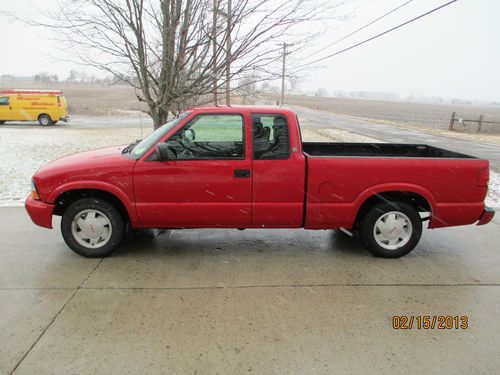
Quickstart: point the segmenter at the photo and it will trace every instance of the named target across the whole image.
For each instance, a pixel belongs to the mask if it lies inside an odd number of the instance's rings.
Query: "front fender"
[[[74,181],[60,185],[48,194],[47,199],[47,203],[55,204],[56,200],[62,194],[74,190],[88,189],[95,190],[100,190],[109,193],[113,195],[122,202],[126,209],[132,225],[134,227],[140,227],[141,225],[135,207],[135,203],[129,198],[125,192],[115,185],[101,181],[87,180],[89,181]]]

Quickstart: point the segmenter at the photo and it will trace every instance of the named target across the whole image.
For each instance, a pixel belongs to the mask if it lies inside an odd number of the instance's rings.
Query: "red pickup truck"
[[[354,143],[310,143],[302,141],[297,117],[292,110],[281,107],[234,106],[197,108],[188,111],[162,126],[144,139],[126,146],[112,147],[70,155],[54,161],[37,171],[32,180],[32,192],[26,202],[26,208],[33,222],[43,227],[52,228],[52,215],[62,215],[61,230],[65,241],[72,250],[86,257],[101,257],[109,255],[121,244],[126,228],[239,228],[290,228],[323,229],[341,228],[358,230],[363,243],[372,254],[382,257],[399,257],[411,251],[420,240],[423,222],[428,221],[429,228],[488,223],[495,213],[483,204],[488,190],[489,161],[423,144]]]

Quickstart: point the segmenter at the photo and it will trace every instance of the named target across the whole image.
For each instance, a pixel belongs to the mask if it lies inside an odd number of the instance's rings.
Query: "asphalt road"
[[[483,227],[472,226],[425,231],[419,246],[406,257],[394,260],[376,259],[362,249],[358,241],[333,231],[278,230],[190,230],[170,232],[157,238],[145,235],[129,239],[120,251],[105,260],[80,258],[66,247],[57,229],[51,231],[34,226],[22,208],[0,208],[0,374],[33,374],[108,374],[167,373],[190,374],[238,374],[246,372],[261,374],[388,374],[490,374],[497,373],[500,365],[500,283],[499,220]],[[394,330],[391,325],[393,315],[435,315],[468,316],[468,329]]]
[[[79,129],[108,128],[140,128],[141,124],[148,131],[152,129],[152,119],[148,116],[144,114],[140,115],[138,112],[127,115],[74,115],[69,122],[58,122],[57,124],[49,126],[48,128],[74,128]],[[0,128],[22,128],[31,127],[44,128],[37,122],[8,122],[0,126]]]
[[[365,120],[360,120],[350,117],[333,114],[306,108],[292,106],[300,118],[306,118],[314,126],[323,128],[331,126],[392,143],[416,143],[427,144],[438,147],[448,149],[486,159],[490,160],[490,167],[495,171],[500,172],[500,145],[495,145],[469,141],[429,134],[411,129],[406,129],[393,126],[376,123]]]

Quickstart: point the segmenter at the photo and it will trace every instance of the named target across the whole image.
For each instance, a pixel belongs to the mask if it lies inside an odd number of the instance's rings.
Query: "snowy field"
[[[67,126],[63,127],[54,126],[45,128],[27,125],[14,127],[4,126],[0,127],[0,152],[2,159],[0,165],[0,206],[15,206],[22,205],[30,190],[30,178],[41,167],[48,162],[57,158],[77,152],[113,145],[127,144],[138,138],[141,138],[141,131],[139,127],[126,127],[84,128]],[[302,133],[304,141],[370,142],[374,139],[338,129],[324,129],[310,128],[305,124]],[[490,188],[486,204],[500,209],[500,175],[492,172],[490,178]],[[153,130],[151,126],[146,126],[144,135]],[[126,122],[127,118],[117,119]]]
[[[119,128],[105,129],[77,129],[59,128],[55,126],[50,128],[32,127],[0,128],[0,154],[2,158],[0,166],[0,206],[21,205],[29,193],[31,176],[41,167],[50,161],[73,153],[113,145],[127,144],[140,137],[140,129]]]

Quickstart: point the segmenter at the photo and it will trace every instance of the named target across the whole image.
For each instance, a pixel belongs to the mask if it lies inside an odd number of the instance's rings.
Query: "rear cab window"
[[[286,117],[282,114],[252,114],[252,118],[253,154],[254,160],[282,160],[290,158],[290,142],[288,122]]]

